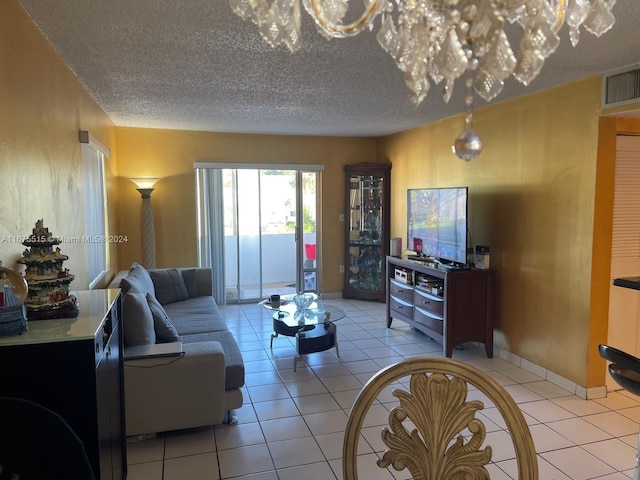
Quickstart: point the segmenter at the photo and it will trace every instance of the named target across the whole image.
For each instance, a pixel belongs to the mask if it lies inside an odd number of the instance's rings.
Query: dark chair
[[[640,396],[640,359],[615,348],[601,344],[599,347],[599,353],[602,358],[610,362],[608,369],[610,375],[622,388],[636,395]]]
[[[95,476],[86,453],[83,443],[63,418],[56,413],[42,406],[27,400],[18,398],[0,398],[0,464],[2,468],[0,480],[15,478],[22,480],[93,480]]]
[[[640,359],[618,349],[602,344],[599,347],[599,353],[602,358],[611,362],[608,367],[609,374],[622,388],[636,395],[640,396]],[[634,480],[640,480],[640,444],[636,456],[636,465],[633,477]]]

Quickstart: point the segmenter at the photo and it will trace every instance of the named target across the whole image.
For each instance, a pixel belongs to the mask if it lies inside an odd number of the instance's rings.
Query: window
[[[81,132],[84,190],[85,216],[85,243],[87,250],[87,257],[89,288],[94,288],[107,272],[107,250],[106,203],[104,175],[104,158],[109,156],[109,149],[98,142],[86,132]]]

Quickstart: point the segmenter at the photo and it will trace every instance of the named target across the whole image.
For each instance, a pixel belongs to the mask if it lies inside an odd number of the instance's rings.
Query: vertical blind
[[[615,169],[615,182],[612,249],[612,260],[635,259],[640,259],[640,136],[626,136],[618,135],[617,140],[617,153]]]
[[[202,267],[212,267],[213,297],[220,306],[226,305],[224,265],[224,216],[222,170],[218,169],[196,169],[196,185],[198,226],[198,265]]]
[[[98,241],[106,238],[105,194],[104,179],[104,154],[89,144],[83,144],[82,149],[85,211],[85,235],[90,241],[85,242],[87,253],[89,288],[93,287],[106,271],[106,253],[107,245],[106,241]]]

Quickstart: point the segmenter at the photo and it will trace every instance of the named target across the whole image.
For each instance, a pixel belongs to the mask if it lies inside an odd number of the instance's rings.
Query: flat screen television
[[[454,187],[452,188],[433,188],[411,189],[407,190],[407,249],[413,251],[422,256],[431,257],[444,263],[467,265],[467,227],[468,187]]]

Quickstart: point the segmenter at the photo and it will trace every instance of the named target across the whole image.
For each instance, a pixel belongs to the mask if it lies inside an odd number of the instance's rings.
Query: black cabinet
[[[0,337],[0,364],[4,365],[0,390],[0,396],[25,398],[46,407],[62,416],[82,441],[97,479],[126,479],[126,440],[124,426],[124,406],[122,349],[120,292],[116,289],[73,292],[77,296],[80,312],[77,318],[30,321],[26,332],[18,336]]]
[[[345,165],[345,238],[346,248],[345,269],[344,298],[385,301],[386,275],[385,257],[389,254],[389,235],[390,229],[389,216],[391,164],[367,163]]]

